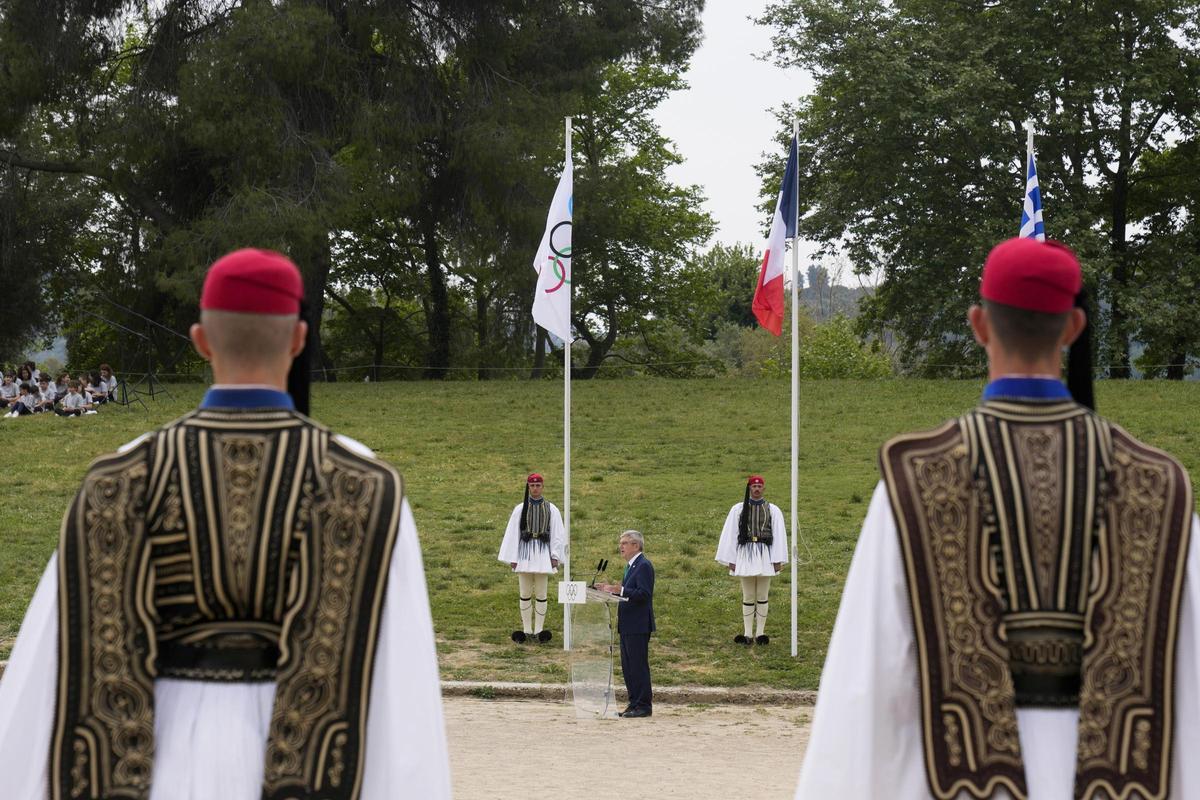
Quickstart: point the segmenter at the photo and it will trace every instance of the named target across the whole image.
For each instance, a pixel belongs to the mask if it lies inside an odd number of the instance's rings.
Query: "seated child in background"
[[[64,371],[58,377],[55,382],[56,392],[56,401],[59,401],[66,397],[68,393],[68,384],[71,378],[68,372]]]
[[[0,384],[0,408],[8,408],[14,400],[15,401],[19,394],[19,387],[12,372],[5,372],[3,376],[3,380]]]
[[[32,369],[28,361],[26,363],[17,368],[16,379],[18,386],[23,383],[33,384],[34,380]]]
[[[37,398],[35,404],[34,413],[40,413],[53,410],[56,398],[56,392],[46,373],[42,373],[38,380]]]
[[[110,366],[106,363],[100,365],[99,370],[99,377],[95,384],[96,388],[99,392],[98,398],[98,402],[111,402],[116,400],[115,394],[117,387],[117,380]]]
[[[92,410],[90,403],[81,392],[81,384],[79,380],[69,380],[68,385],[68,393],[61,401],[56,413],[61,416],[79,416]]]
[[[27,381],[20,384],[18,397],[10,406],[12,410],[5,416],[10,418],[32,414],[36,405],[37,397],[33,389]]]
[[[85,398],[89,405],[94,404],[94,387],[91,374],[86,372],[81,372],[77,379],[80,384],[80,392]]]

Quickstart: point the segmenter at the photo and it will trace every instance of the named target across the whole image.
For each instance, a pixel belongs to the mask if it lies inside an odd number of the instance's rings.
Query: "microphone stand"
[[[608,561],[605,559],[601,559],[597,566],[596,572],[591,580],[589,584],[589,588],[595,588],[596,579],[605,571],[608,565]]]

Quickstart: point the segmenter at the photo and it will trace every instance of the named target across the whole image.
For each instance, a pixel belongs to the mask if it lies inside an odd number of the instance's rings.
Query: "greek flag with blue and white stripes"
[[[1038,241],[1046,241],[1043,219],[1042,205],[1033,149],[1031,140],[1028,150],[1027,159],[1026,174],[1027,178],[1023,202],[1023,209],[1021,218],[1020,233],[1020,238],[1032,238]]]

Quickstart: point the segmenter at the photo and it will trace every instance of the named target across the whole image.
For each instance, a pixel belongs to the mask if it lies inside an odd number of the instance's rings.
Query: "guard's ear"
[[[289,357],[293,359],[305,348],[308,332],[308,324],[305,320],[301,319],[297,321],[292,333],[291,344]]]
[[[1069,312],[1067,322],[1065,326],[1059,342],[1059,347],[1066,347],[1070,345],[1082,334],[1088,323],[1086,311],[1082,308],[1076,307]]]
[[[212,349],[207,337],[206,333],[201,323],[194,323],[189,330],[189,334],[195,350],[204,360],[212,362]]]
[[[970,307],[967,314],[969,323],[975,339],[980,346],[986,349],[990,342],[992,337],[989,322],[986,311],[981,305],[975,304]]]

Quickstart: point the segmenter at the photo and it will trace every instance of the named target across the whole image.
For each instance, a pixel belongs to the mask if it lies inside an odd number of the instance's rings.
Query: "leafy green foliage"
[[[717,244],[706,251],[696,254],[683,269],[680,277],[697,287],[693,295],[696,303],[697,320],[706,338],[714,337],[722,323],[745,327],[758,325],[752,310],[752,303],[762,259],[753,246],[741,243],[734,245]]]
[[[829,321],[815,327],[807,338],[803,340],[800,355],[800,375],[802,379],[816,380],[823,379],[873,379],[890,377],[892,373],[891,363],[886,355],[861,342],[856,334],[850,321],[840,315]]]
[[[691,251],[710,236],[714,223],[701,209],[700,187],[675,187],[666,180],[666,169],[680,160],[649,114],[673,90],[684,86],[678,75],[657,62],[631,65],[614,64],[603,71],[602,80],[584,97],[584,109],[573,144],[576,154],[573,241],[573,325],[589,348],[581,377],[592,377],[623,333],[633,333],[649,318],[690,319],[694,284],[679,281]]]
[[[781,109],[781,142],[790,134],[792,115],[800,121],[802,235],[844,250],[860,273],[882,272],[883,282],[864,308],[867,329],[885,328],[898,336],[903,366],[915,371],[928,364],[972,364],[977,352],[963,332],[963,315],[975,296],[980,266],[993,243],[1016,234],[1024,182],[1025,120],[1036,122],[1039,176],[1049,236],[1067,242],[1082,256],[1089,283],[1106,310],[1096,316],[1102,361],[1114,377],[1128,377],[1130,335],[1162,336],[1142,320],[1164,316],[1153,308],[1160,301],[1179,311],[1193,303],[1185,287],[1172,292],[1171,269],[1153,251],[1154,232],[1144,235],[1129,228],[1136,215],[1178,217],[1187,202],[1138,175],[1162,153],[1195,140],[1200,76],[1200,3],[1192,1],[1126,0],[1052,4],[861,0],[796,0],[772,4],[761,21],[772,26],[781,63],[809,68],[818,82],[813,95]],[[781,164],[764,164],[764,196],[774,193]]]
[[[12,0],[0,10],[0,191],[9,220],[0,227],[0,281],[35,308],[38,285],[47,285],[51,306],[72,306],[108,297],[179,332],[192,321],[201,272],[218,254],[246,244],[286,251],[302,266],[311,313],[311,345],[322,367],[336,366],[319,345],[327,298],[378,364],[388,336],[406,336],[396,359],[419,353],[427,376],[444,377],[457,365],[528,363],[532,332],[528,306],[535,275],[530,264],[561,157],[561,117],[586,110],[597,130],[618,130],[629,122],[601,115],[644,112],[673,84],[698,42],[700,0],[609,0],[581,5],[545,0],[478,3],[438,0],[419,3],[327,2],[129,4],[68,0],[56,12],[63,24],[46,26],[43,3]],[[677,189],[662,179],[666,145],[635,124],[625,143],[648,151],[619,155],[605,144],[596,151],[617,182],[595,202],[626,210],[606,234],[619,236],[626,260],[693,242],[695,191]],[[625,328],[662,312],[642,291],[616,298]],[[147,355],[172,368],[172,348],[155,341]],[[361,358],[339,333],[337,357]],[[33,331],[13,328],[13,350]]]

